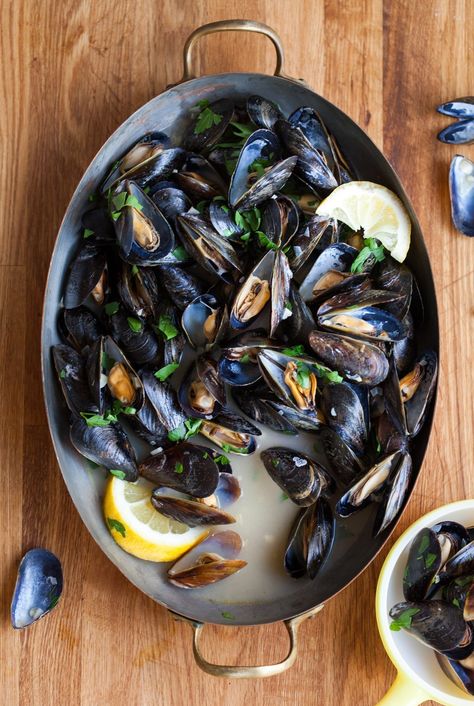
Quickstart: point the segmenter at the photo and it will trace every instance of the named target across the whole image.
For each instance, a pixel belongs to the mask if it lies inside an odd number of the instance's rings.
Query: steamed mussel
[[[474,665],[474,637],[472,621],[474,617],[474,549],[470,537],[470,529],[455,521],[445,520],[431,527],[424,527],[416,534],[409,548],[403,579],[403,595],[405,600],[393,606],[389,613],[392,620],[391,629],[395,631],[403,629],[436,652],[441,666],[448,676],[459,686],[470,694],[474,694],[474,684],[471,671]]]
[[[108,488],[118,488],[131,498],[149,531],[176,539],[175,553],[157,552],[155,559],[177,561],[168,571],[169,580],[179,588],[200,588],[231,577],[247,565],[239,553],[273,539],[246,537],[218,526],[232,524],[248,534],[250,499],[256,491],[263,516],[281,516],[275,499],[287,500],[288,543],[279,563],[291,577],[315,579],[338,541],[337,525],[351,525],[353,513],[372,513],[374,536],[391,528],[406,499],[412,482],[411,443],[427,417],[436,385],[437,361],[435,352],[418,348],[416,333],[422,310],[412,270],[388,254],[395,234],[378,234],[374,223],[370,234],[323,209],[325,201],[351,182],[353,171],[321,117],[311,106],[299,106],[289,116],[266,96],[251,95],[243,101],[205,99],[191,109],[189,124],[172,136],[154,130],[127,147],[102,180],[92,206],[82,215],[80,244],[69,263],[58,327],[64,340],[53,347],[54,364],[66,404],[72,444],[80,454],[112,475]],[[446,527],[437,533],[436,575],[448,585],[458,575],[456,565],[440,561],[452,539]],[[113,519],[112,535],[120,545],[127,528]],[[259,449],[252,462],[244,459]]]

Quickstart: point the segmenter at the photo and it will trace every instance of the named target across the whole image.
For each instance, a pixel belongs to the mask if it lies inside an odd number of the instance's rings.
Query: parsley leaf
[[[190,418],[184,422],[185,428],[187,429],[185,437],[186,440],[192,436],[197,434],[203,422],[203,419],[198,419]]]
[[[292,347],[283,349],[282,353],[289,356],[298,356],[305,355],[305,351],[304,346],[300,344]]]
[[[94,231],[88,228],[85,228],[83,234],[83,238],[87,239],[88,238],[94,234]]]
[[[159,321],[157,327],[165,339],[166,340],[170,340],[177,336],[179,332],[172,322],[171,316],[167,315],[160,315]]]
[[[104,427],[108,426],[110,422],[104,416],[97,414],[85,412],[81,412],[80,414],[82,418],[86,421],[87,426],[93,427],[97,426],[100,427]]]
[[[138,266],[134,264],[131,269],[131,272],[132,276],[136,276],[139,272]]]
[[[111,530],[115,530],[119,533],[125,538],[126,532],[125,526],[119,521],[115,519],[107,517],[107,521],[108,525]]]
[[[61,370],[59,376],[61,379],[65,379],[66,377],[66,370],[65,368]]]
[[[182,474],[184,470],[184,467],[182,462],[177,462],[175,465],[175,470],[174,468],[175,473],[180,474]]]
[[[219,464],[222,465],[229,465],[230,463],[229,459],[224,455],[220,455],[214,458],[214,462]]]
[[[219,125],[224,117],[216,113],[215,113],[209,105],[204,105],[201,101],[201,111],[198,116],[194,128],[194,134],[197,135],[201,134],[215,125]]]
[[[126,476],[125,472],[115,469],[109,469],[109,472],[113,475],[117,477],[121,480],[125,480]]]
[[[411,608],[404,611],[395,619],[391,623],[389,628],[393,631],[400,631],[402,628],[407,629],[411,627],[412,620],[413,616],[417,614],[421,610],[418,608]]]
[[[235,620],[235,616],[231,613],[227,611],[224,611],[221,613],[222,617],[223,617],[228,620]]]
[[[142,322],[138,319],[133,317],[127,317],[127,320],[130,330],[135,333],[138,333],[142,331],[143,326]]]
[[[160,369],[155,372],[154,375],[157,379],[161,381],[165,381],[168,377],[172,375],[179,366],[179,363],[173,362],[167,365],[166,365]]]
[[[278,248],[276,244],[264,233],[261,231],[257,231],[256,234],[259,240],[260,245],[265,248],[269,250],[277,250]]]
[[[363,268],[366,262],[370,257],[374,257],[377,262],[379,262],[385,259],[384,248],[375,238],[363,238],[364,246],[354,260],[351,266],[351,273],[358,273],[363,271]]]
[[[105,305],[105,311],[108,316],[114,315],[114,314],[118,312],[120,306],[119,302],[115,301],[112,301]]]
[[[179,246],[173,250],[172,254],[177,260],[184,261],[188,259],[188,254],[184,247],[183,246]]]
[[[184,424],[180,425],[174,429],[168,432],[168,439],[173,442],[177,442],[182,440],[185,438],[186,430],[184,426]]]
[[[123,208],[128,207],[132,207],[140,211],[144,208],[135,195],[130,195],[125,191],[124,191],[112,197],[112,203],[115,210],[111,214],[112,218],[116,221],[120,216]]]
[[[425,558],[425,566],[428,570],[433,565],[436,559],[436,554],[430,553],[428,553]]]

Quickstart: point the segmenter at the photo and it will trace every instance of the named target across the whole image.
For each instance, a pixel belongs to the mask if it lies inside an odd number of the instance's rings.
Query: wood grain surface
[[[448,121],[434,111],[437,104],[454,96],[474,94],[473,66],[474,4],[469,0],[224,0],[220,1],[172,0],[2,0],[1,6],[0,123],[0,331],[0,573],[1,595],[0,654],[0,701],[6,706],[86,706],[277,705],[370,706],[378,702],[395,675],[379,641],[373,608],[376,579],[387,549],[359,579],[302,628],[299,660],[287,674],[267,680],[231,682],[206,676],[193,664],[190,627],[172,621],[165,610],[137,591],[102,554],[79,519],[60,476],[47,429],[40,380],[40,326],[43,292],[50,255],[62,215],[81,174],[106,138],[130,113],[182,75],[181,48],[186,37],[196,26],[213,20],[239,17],[266,21],[280,34],[286,49],[286,73],[300,77],[356,120],[395,165],[412,200],[427,241],[438,291],[442,347],[441,375],[436,420],[421,479],[395,533],[396,537],[419,515],[443,503],[473,495],[473,358],[474,243],[456,233],[450,222],[447,173],[455,149],[435,141],[436,133]],[[61,556],[65,572],[65,590],[59,610],[27,632],[14,632],[9,625],[9,605],[19,557],[34,545],[46,546]],[[259,628],[206,628],[206,656],[231,663],[262,663],[281,659],[287,647],[283,627],[277,625]],[[197,50],[198,71],[210,73],[233,70],[273,72],[273,48],[263,37],[228,34],[204,39]],[[461,151],[474,159],[473,145]]]

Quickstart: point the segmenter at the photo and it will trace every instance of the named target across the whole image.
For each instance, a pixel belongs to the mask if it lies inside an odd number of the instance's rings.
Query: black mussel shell
[[[298,209],[293,201],[285,196],[281,195],[276,198],[272,198],[263,206],[260,227],[270,241],[279,247],[282,247],[292,240],[299,227],[299,214]]]
[[[209,161],[202,156],[197,154],[189,153],[182,168],[174,177],[181,189],[194,201],[209,200],[219,196],[225,196],[227,189],[225,182]]]
[[[300,293],[304,301],[309,302],[314,300],[318,294],[326,288],[334,284],[334,277],[328,278],[328,273],[331,274],[335,271],[340,272],[348,272],[353,261],[358,253],[357,249],[345,243],[333,243],[322,251],[301,283],[300,288]]]
[[[444,566],[443,571],[445,573],[451,578],[474,573],[474,540],[462,547],[454,556],[453,555]]]
[[[411,312],[408,312],[402,321],[407,332],[406,337],[399,341],[393,343],[393,355],[398,373],[400,377],[406,374],[413,367],[416,349],[414,337],[414,321]]]
[[[131,363],[139,367],[147,364],[159,366],[161,361],[161,348],[160,343],[150,327],[138,320],[126,316],[121,310],[111,316],[109,320],[110,330],[113,338],[120,347]]]
[[[72,309],[62,309],[60,313],[59,324],[63,337],[80,352],[86,347],[91,345],[102,335],[103,331],[102,325],[94,313],[84,306]]]
[[[444,585],[442,594],[443,600],[453,604],[456,607],[464,611],[464,606],[466,599],[467,593],[470,592],[474,582],[474,575],[469,575],[469,574],[454,578]]]
[[[104,414],[106,403],[112,404],[116,399],[125,408],[133,409],[133,413],[141,408],[144,400],[144,392],[141,380],[120,349],[110,336],[99,338],[90,349],[87,360],[87,373],[90,391],[96,406],[100,414]]]
[[[11,621],[13,628],[18,629],[27,627],[48,614],[57,604],[63,589],[63,575],[60,560],[51,552],[42,548],[35,548],[28,551],[23,557],[20,563],[15,587],[11,605]]]
[[[247,420],[229,409],[225,409],[220,411],[214,419],[210,420],[203,420],[198,432],[227,452],[239,454],[250,454],[254,452],[256,447],[256,442],[254,437],[260,435],[261,431]]]
[[[125,181],[112,198],[112,203],[116,206],[117,200],[126,194],[127,200],[133,199],[136,205],[125,205],[118,211],[118,215],[114,223],[121,257],[130,264],[141,265],[153,265],[163,261],[175,248],[175,236],[170,224],[156,205],[134,182]]]
[[[403,593],[406,601],[423,601],[427,596],[433,581],[441,567],[441,549],[435,532],[428,528],[423,528],[415,537],[411,543],[408,557],[403,579]]]
[[[271,101],[259,95],[251,95],[247,100],[247,112],[252,122],[260,128],[264,128],[272,130],[277,120],[283,118],[283,116],[277,105]]]
[[[311,311],[307,304],[303,300],[298,289],[292,282],[290,288],[288,301],[290,306],[291,316],[284,319],[284,333],[289,342],[306,345],[309,335],[316,327],[315,321]]]
[[[326,426],[321,426],[317,431],[317,438],[321,442],[333,474],[341,484],[345,487],[354,482],[357,477],[359,477],[363,469],[362,463],[346,443],[341,438],[338,434]]]
[[[451,202],[451,208],[453,224],[460,233],[469,236],[474,236],[474,162],[460,155],[456,155],[452,160],[449,175],[449,182]]]
[[[438,368],[438,364],[437,355],[432,351],[427,351],[420,356],[416,363],[415,369],[415,377],[409,372],[400,382],[400,386],[405,409],[406,424],[408,432],[411,436],[415,436],[420,430],[425,418],[431,400],[435,392]]]
[[[470,539],[468,531],[464,526],[459,523],[451,521],[444,521],[433,526],[432,529],[437,536],[441,548],[442,560],[442,566],[461,549],[469,543]]]
[[[150,268],[140,268],[135,265],[131,266],[125,262],[121,264],[119,276],[117,282],[117,288],[120,299],[125,308],[134,315],[141,318],[156,318],[157,310],[160,294],[155,274]]]
[[[86,244],[81,249],[72,262],[68,273],[64,291],[64,305],[66,309],[70,309],[78,307],[84,303],[90,295],[99,304],[103,303],[105,297],[106,279],[106,269],[107,263],[105,250],[93,244]]]
[[[182,408],[188,416],[203,419],[211,419],[217,415],[226,400],[225,386],[220,377],[217,363],[211,358],[207,356],[200,356],[194,364],[190,366],[189,370],[181,382],[178,392],[178,398]]]
[[[142,369],[140,372],[140,378],[142,382],[146,397],[155,409],[159,420],[167,431],[171,431],[179,427],[186,420],[186,416],[180,406],[177,397],[175,390],[166,382],[159,381],[155,376],[152,369]]]
[[[81,418],[75,418],[71,424],[70,433],[71,442],[78,452],[91,461],[110,470],[121,472],[125,481],[134,482],[138,477],[138,469],[134,450],[127,436],[119,424],[113,423],[106,426],[90,426]]]
[[[298,431],[294,424],[288,419],[288,415],[281,412],[274,404],[271,400],[263,399],[255,395],[253,390],[248,391],[245,389],[237,389],[233,391],[233,396],[239,407],[245,414],[255,421],[264,425],[275,431],[283,433],[295,435]]]
[[[135,415],[131,415],[126,419],[134,431],[138,436],[152,446],[168,447],[171,443],[168,438],[168,430],[161,421],[155,408],[149,400],[145,397],[142,407],[138,410]]]
[[[407,436],[407,430],[404,406],[400,387],[400,383],[396,369],[395,363],[392,356],[389,365],[389,373],[381,385],[385,409],[394,427],[401,436]]]
[[[195,497],[204,498],[213,494],[217,487],[219,479],[219,470],[211,455],[210,450],[205,447],[183,442],[168,449],[158,454],[151,455],[142,462],[139,467],[140,474],[158,487],[168,487]]]
[[[278,120],[275,126],[275,129],[281,138],[289,153],[297,157],[297,162],[295,168],[295,173],[307,184],[312,188],[328,190],[333,189],[339,184],[328,165],[326,155],[322,151],[315,148],[309,141],[301,129],[285,120]]]
[[[463,659],[471,654],[473,647],[472,643],[473,637],[472,628],[464,621],[462,613],[458,608],[441,600],[433,600],[426,602],[405,602],[397,604],[390,609],[390,617],[397,621],[409,612],[410,620],[404,620],[404,629],[415,636],[422,642],[437,651],[454,659]]]
[[[264,310],[272,295],[272,279],[274,270],[275,256],[277,256],[273,250],[266,253],[260,262],[255,266],[250,274],[243,282],[238,290],[234,300],[230,315],[230,325],[235,329],[243,329],[248,327]]]
[[[314,251],[318,246],[321,240],[329,238],[330,243],[334,243],[337,233],[338,226],[336,220],[326,216],[314,215],[300,227],[297,233],[292,239],[291,243],[292,249],[292,254],[290,258],[290,264],[295,273],[303,266]]]
[[[452,123],[438,133],[438,139],[444,143],[457,145],[462,144],[469,144],[474,142],[474,116],[470,117],[470,118]]]
[[[97,412],[97,408],[95,405],[89,390],[85,363],[85,359],[74,349],[69,346],[63,344],[59,344],[52,347],[53,360],[60,384],[67,404],[69,408],[73,413],[78,414],[82,412]]]
[[[380,534],[391,525],[399,513],[407,496],[409,487],[412,479],[412,460],[410,455],[407,451],[402,451],[390,475],[387,486],[384,490],[383,496],[374,524],[373,534],[376,536]]]
[[[235,518],[222,510],[204,503],[160,494],[160,488],[153,492],[151,500],[152,504],[158,512],[174,520],[185,524],[190,527],[214,525],[221,525],[230,524],[235,522]]]
[[[296,520],[290,533],[288,545],[285,555],[284,562],[286,571],[294,578],[298,578],[308,575],[310,579],[314,579],[329,554],[334,537],[335,526],[330,507],[324,498],[319,498],[316,503],[301,511]]]
[[[272,392],[286,404],[289,404],[299,411],[316,411],[317,373],[317,361],[309,357],[295,356],[280,350],[263,349],[258,352],[258,363],[264,379]]]
[[[413,275],[409,268],[390,257],[386,257],[382,262],[378,263],[376,270],[375,284],[382,289],[399,294],[399,298],[390,303],[386,303],[385,308],[400,319],[403,319],[407,314],[410,308],[414,283]]]
[[[438,106],[437,110],[442,114],[457,118],[466,118],[470,117],[474,118],[474,96],[468,96],[452,99]]]
[[[305,455],[297,451],[280,447],[275,447],[262,451],[261,458],[267,471],[270,476],[295,504],[306,507],[316,502],[320,495],[332,483],[327,473],[319,463]]]
[[[223,237],[236,242],[241,243],[240,237],[243,232],[242,228],[237,225],[233,215],[226,203],[224,199],[218,199],[211,202],[208,209],[208,216],[211,223],[216,232]]]
[[[347,517],[356,511],[363,508],[373,500],[374,495],[385,488],[392,474],[398,465],[400,454],[396,452],[381,459],[373,466],[341,497],[337,504],[336,509],[338,513],[341,517]]]
[[[172,184],[164,186],[159,183],[151,195],[152,200],[160,210],[169,223],[175,226],[177,216],[187,213],[192,207],[192,202],[183,191]],[[163,182],[165,185],[169,182]]]
[[[192,152],[199,152],[210,149],[220,141],[234,116],[234,106],[232,102],[227,99],[221,99],[211,103],[207,101],[197,105],[200,109],[188,130],[185,141],[185,148]],[[207,110],[212,118],[211,125],[206,128],[203,113]]]
[[[226,331],[228,320],[228,316],[227,307],[219,303],[213,294],[209,293],[198,297],[186,307],[182,315],[181,321],[183,330],[185,333],[189,342],[193,348],[210,348],[222,338]]]
[[[162,265],[157,268],[159,280],[163,285],[167,291],[170,298],[177,308],[183,310],[199,296],[205,294],[208,287],[204,282],[183,268],[167,265]]]
[[[94,244],[104,244],[109,243],[115,240],[115,233],[113,224],[105,207],[96,207],[87,211],[82,215],[81,222],[84,230],[91,231],[88,236],[92,239]]]
[[[363,456],[367,442],[367,428],[365,412],[358,396],[353,387],[346,383],[324,385],[322,392],[322,404],[321,408],[325,416],[328,426],[336,432],[352,449],[359,456]]]
[[[271,306],[270,329],[270,337],[274,337],[279,325],[283,320],[292,316],[292,310],[289,309],[288,305],[291,281],[293,275],[286,255],[282,250],[278,250],[275,254],[275,258],[273,268],[271,288]]]
[[[300,129],[307,141],[311,144],[314,149],[324,153],[331,169],[334,167],[334,159],[331,145],[329,141],[327,131],[316,111],[309,107],[300,107],[289,116],[288,121],[292,126]]]
[[[297,160],[293,157],[289,157],[280,161],[281,148],[277,136],[272,131],[265,129],[259,129],[250,135],[243,147],[239,156],[231,181],[229,189],[229,202],[232,207],[242,210],[247,210],[257,206],[271,196],[281,190],[291,174]],[[263,167],[269,169],[264,174],[251,183],[249,177],[253,172],[252,167],[256,162]]]
[[[449,679],[457,685],[461,689],[474,696],[474,670],[470,667],[453,659],[450,659],[441,654],[437,653],[437,659],[443,671]]]
[[[309,344],[319,359],[326,365],[335,370],[352,382],[374,386],[380,384],[387,376],[389,369],[389,364],[387,358],[381,349],[374,344],[349,337],[322,331],[313,330],[309,335]]]
[[[193,258],[206,270],[228,282],[233,282],[235,273],[242,271],[242,265],[236,252],[228,239],[220,235],[199,215],[186,214],[178,217],[181,236],[185,247]]]

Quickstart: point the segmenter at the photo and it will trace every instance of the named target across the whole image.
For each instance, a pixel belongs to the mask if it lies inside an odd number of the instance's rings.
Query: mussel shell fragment
[[[270,476],[295,504],[306,507],[312,505],[331,484],[331,480],[324,468],[314,460],[297,451],[280,447],[274,447],[262,451],[261,458],[267,471]]]
[[[450,100],[438,106],[437,111],[442,114],[457,118],[466,118],[470,117],[474,118],[474,96],[467,96]]]
[[[295,168],[295,172],[306,184],[315,189],[322,189],[327,190],[334,189],[338,184],[337,180],[332,172],[329,168],[324,153],[314,147],[299,127],[284,120],[278,120],[274,128],[280,136],[286,147],[288,152],[297,157],[297,162]]]
[[[178,402],[177,396],[175,390],[166,382],[162,382],[157,379],[151,369],[141,369],[140,376],[146,397],[154,408],[159,420],[168,432],[177,428],[184,423],[186,417]]]
[[[60,560],[51,552],[42,548],[35,548],[30,550],[25,554],[20,563],[15,587],[11,605],[11,621],[13,628],[18,629],[27,627],[49,613],[57,604],[63,590],[63,575]]]
[[[284,561],[286,571],[294,578],[298,578],[308,575],[310,579],[314,579],[329,554],[333,542],[335,527],[330,507],[325,498],[319,498],[317,502],[303,510],[297,517],[291,531]]]
[[[174,177],[176,181],[183,191],[194,201],[209,200],[219,196],[224,196],[226,192],[226,184],[210,162],[200,155],[192,153],[189,153],[181,170]]]
[[[127,436],[119,424],[111,423],[106,426],[90,426],[81,418],[77,418],[72,421],[70,432],[70,438],[73,445],[79,453],[91,461],[110,470],[114,470],[122,472],[126,481],[133,482],[138,479],[138,469],[134,450]]]
[[[162,453],[149,455],[139,466],[140,474],[158,487],[167,487],[198,498],[204,498],[213,494],[217,487],[219,479],[219,470],[211,455],[210,450],[205,447],[183,442],[163,451]]]

